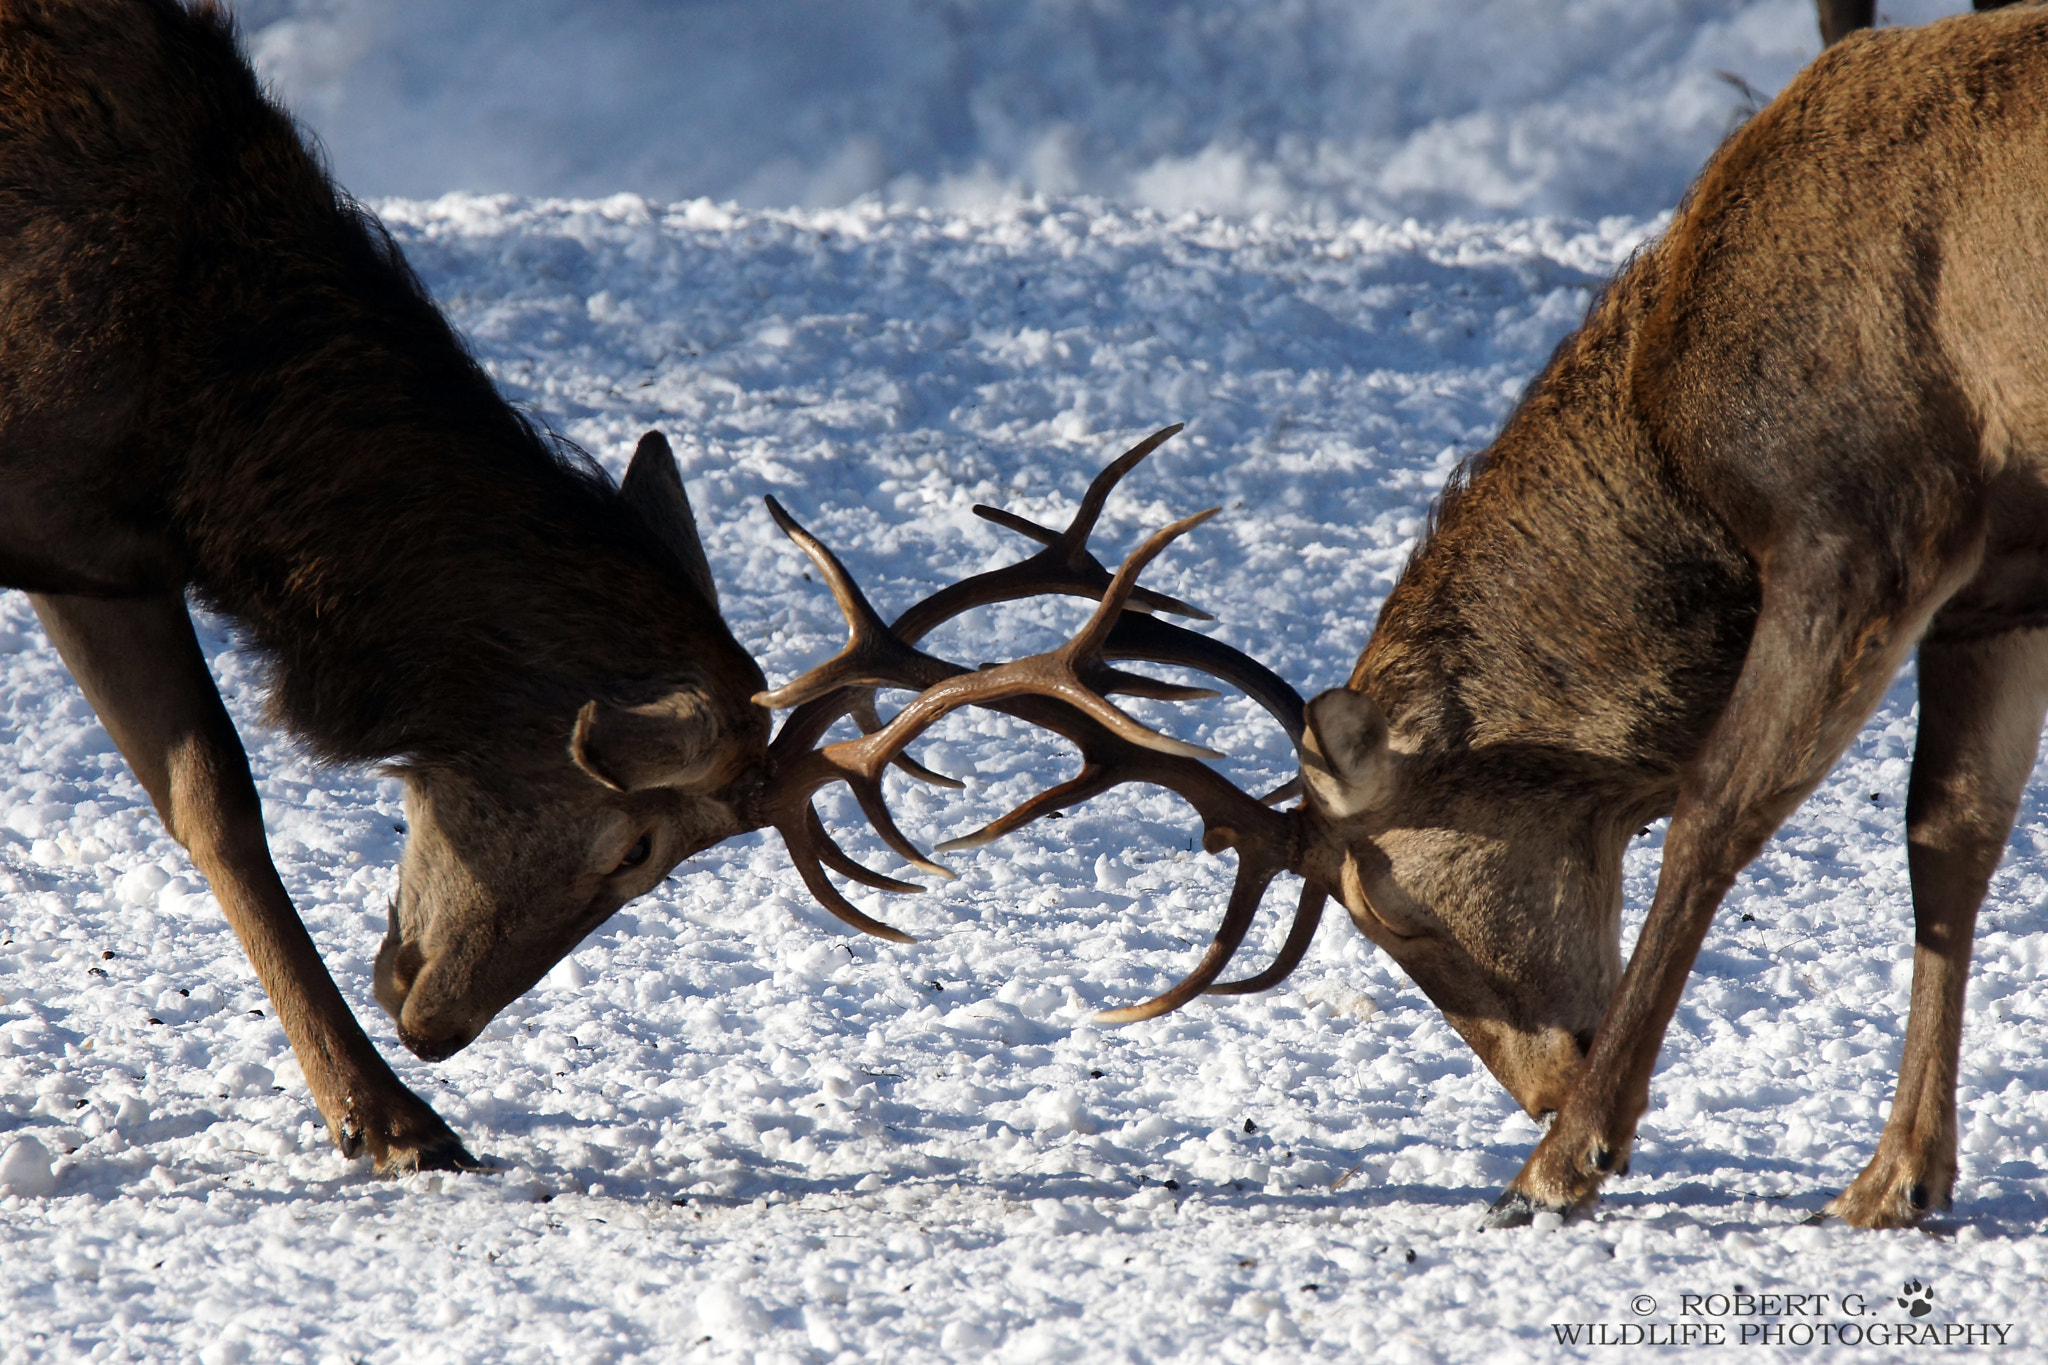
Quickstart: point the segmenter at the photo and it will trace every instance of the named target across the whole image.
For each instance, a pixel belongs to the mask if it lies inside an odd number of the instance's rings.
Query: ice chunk
[[[0,1192],[26,1197],[43,1197],[52,1193],[57,1185],[53,1169],[53,1155],[34,1136],[25,1136],[13,1141],[0,1156]]]
[[[721,1343],[745,1343],[763,1332],[769,1325],[767,1315],[755,1300],[735,1284],[723,1283],[711,1286],[699,1295],[695,1304],[700,1329]]]

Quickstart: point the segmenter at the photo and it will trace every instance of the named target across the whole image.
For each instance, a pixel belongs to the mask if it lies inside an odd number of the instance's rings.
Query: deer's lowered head
[[[1209,987],[1243,937],[1267,883],[1290,862],[1293,821],[1238,790],[1201,761],[1216,754],[1144,728],[1106,699],[1115,692],[1173,701],[1214,693],[1120,671],[1109,660],[1139,659],[1191,668],[1239,686],[1293,734],[1300,730],[1300,696],[1262,665],[1216,641],[1152,618],[1151,611],[1205,615],[1137,585],[1138,573],[1173,540],[1212,514],[1196,514],[1155,533],[1111,575],[1086,544],[1114,484],[1180,428],[1171,426],[1128,451],[1095,479],[1071,525],[1057,533],[996,509],[975,510],[1045,547],[1023,561],[949,585],[885,625],[835,556],[770,498],[772,516],[814,563],[848,619],[852,638],[838,656],[774,691],[716,617],[717,595],[671,452],[656,432],[643,438],[619,490],[627,514],[661,541],[682,573],[694,619],[684,656],[660,677],[623,682],[562,712],[555,745],[491,745],[488,761],[399,761],[411,826],[397,896],[375,972],[375,993],[413,1052],[432,1060],[452,1055],[624,903],[654,888],[679,861],[736,833],[774,827],[817,901],[853,928],[904,943],[911,939],[853,906],[827,872],[885,891],[921,889],[858,864],[827,833],[812,804],[820,788],[845,782],[884,843],[924,873],[950,876],[901,834],[883,801],[882,774],[893,765],[931,783],[961,785],[908,759],[904,748],[949,711],[975,704],[1059,733],[1083,751],[1083,772],[947,848],[971,847],[1128,780],[1159,783],[1183,794],[1206,820],[1210,848],[1240,848],[1239,885],[1211,952],[1179,988],[1120,1017],[1159,1014]],[[1088,624],[1060,650],[974,670],[918,650],[916,641],[946,620],[974,608],[1047,593],[1098,600]],[[883,688],[915,694],[885,722],[874,699]],[[860,738],[822,742],[842,718],[855,722]],[[790,710],[770,742],[771,711]]]
[[[489,761],[398,763],[388,769],[405,782],[409,832],[387,936],[375,966],[375,993],[412,1051],[429,1059],[445,1058],[470,1043],[497,1012],[527,989],[619,907],[657,886],[680,861],[745,829],[738,794],[757,784],[766,758],[770,714],[752,702],[765,683],[756,665],[722,628],[695,634],[692,654],[662,678],[619,682],[560,718],[560,743],[534,754],[495,750]],[[651,432],[640,443],[620,490],[624,504],[675,554],[690,590],[716,613],[717,594],[667,441]]]
[[[1370,694],[1345,688],[1325,692],[1310,701],[1300,748],[1310,831],[1306,867],[1340,899],[1359,931],[1394,958],[1440,1009],[1524,1110],[1534,1117],[1559,1108],[1570,1091],[1621,971],[1616,939],[1621,898],[1620,863],[1628,832],[1559,773],[1545,773],[1525,755],[1446,752],[1422,737],[1401,733]]]

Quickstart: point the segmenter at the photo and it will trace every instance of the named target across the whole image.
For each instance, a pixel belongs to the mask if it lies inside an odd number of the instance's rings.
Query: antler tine
[[[1064,538],[1063,533],[1054,531],[1007,510],[984,504],[976,504],[972,509],[974,514],[1045,546],[1058,545]]]
[[[1089,681],[1097,683],[1095,690],[1102,695],[1118,694],[1153,700],[1178,702],[1208,699],[1221,695],[1216,689],[1175,683],[1119,670],[1105,668],[1089,673]]]
[[[1231,684],[1265,709],[1295,741],[1299,742],[1304,726],[1305,701],[1293,687],[1261,663],[1222,642],[1168,622],[1128,613],[1116,619],[1101,652],[1106,659],[1142,660],[1193,669]]]
[[[870,691],[859,694],[848,701],[848,713],[863,735],[874,734],[884,727],[874,703],[874,694]],[[965,783],[959,779],[929,769],[905,753],[900,753],[893,761],[893,765],[920,780],[933,785],[964,791]]]
[[[836,656],[779,688],[755,694],[755,704],[778,709],[793,707],[847,686],[897,683],[915,654],[885,625],[836,556],[792,517],[772,495],[763,499],[777,525],[816,565],[848,622],[849,640]]]
[[[805,805],[810,812],[808,821],[792,821],[777,826],[793,863],[806,887],[821,905],[842,921],[859,931],[895,942],[907,944],[916,942],[915,938],[865,914],[852,905],[833,885],[821,866],[821,860],[827,857],[821,845],[832,843],[824,834],[822,825],[806,798]]]
[[[846,773],[845,778],[859,805],[877,834],[891,850],[920,870],[944,880],[954,880],[956,876],[951,870],[927,857],[905,836],[896,824],[884,801],[878,772],[873,778],[857,773]],[[865,739],[845,743],[857,746],[869,742]],[[828,754],[841,746],[828,746]]]
[[[1174,522],[1151,537],[1125,560],[1088,622],[1064,647],[980,671],[958,673],[926,688],[878,732],[859,741],[848,741],[846,751],[870,777],[890,758],[945,714],[969,704],[985,705],[1022,694],[1038,694],[1058,698],[1125,740],[1166,753],[1195,758],[1221,758],[1218,752],[1178,740],[1141,725],[1085,684],[1084,674],[1130,688],[1160,686],[1156,681],[1118,673],[1100,663],[1100,647],[1139,572],[1170,542],[1213,515],[1217,508]]]
[[[1300,797],[1303,793],[1303,785],[1301,777],[1297,775],[1259,798],[1261,805],[1274,806],[1284,801]]]
[[[875,889],[905,894],[921,894],[925,888],[871,870],[852,858],[830,836],[813,806],[805,802],[812,836],[817,842],[814,852],[825,865],[847,877]]]
[[[1112,492],[1121,479],[1160,446],[1184,428],[1184,423],[1175,423],[1158,431],[1136,444],[1097,474],[1084,494],[1081,503],[1062,538],[1070,547],[1083,548]]]
[[[1057,546],[1062,542],[1064,533],[1056,532],[1006,510],[977,503],[972,509],[975,514],[1046,546]],[[1149,611],[1161,610],[1199,620],[1214,620],[1214,615],[1179,599],[1140,586],[1132,591],[1129,609]]]
[[[944,841],[935,846],[935,852],[948,853],[979,847],[994,841],[1048,813],[1077,805],[1121,783],[1124,779],[1116,777],[1108,767],[1084,760],[1083,769],[1075,777],[1039,792],[994,821],[969,834]]]
[[[1240,860],[1224,919],[1207,951],[1195,969],[1169,990],[1139,1005],[1099,1012],[1094,1017],[1095,1022],[1112,1025],[1136,1022],[1173,1011],[1209,988],[1242,943],[1271,879],[1284,869],[1284,864],[1240,850]]]
[[[1204,993],[1224,995],[1253,994],[1274,988],[1287,978],[1301,963],[1317,931],[1328,893],[1327,888],[1312,880],[1304,884],[1296,914],[1288,935],[1275,961],[1265,970],[1249,978],[1209,986]]]

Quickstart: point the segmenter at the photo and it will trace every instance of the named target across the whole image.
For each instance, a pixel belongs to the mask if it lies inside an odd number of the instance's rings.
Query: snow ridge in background
[[[458,190],[556,196],[636,192],[661,202],[701,196],[755,206],[844,204],[862,196],[954,207],[1021,194],[1088,195],[1160,209],[1404,217],[1655,214],[1673,203],[1709,151],[1750,105],[1731,75],[1766,98],[1818,50],[1811,0],[1120,0],[707,0],[689,5],[623,0],[248,0],[237,7],[258,66],[328,146],[341,181],[361,196],[427,196]],[[1888,20],[1910,24],[1964,7],[1950,0],[1906,0],[1886,6]]]

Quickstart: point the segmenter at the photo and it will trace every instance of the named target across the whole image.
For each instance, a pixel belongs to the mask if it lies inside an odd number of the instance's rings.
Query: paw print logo
[[[1895,1301],[1914,1318],[1923,1317],[1930,1312],[1934,1290],[1915,1279],[1908,1282],[1902,1286],[1902,1296]]]

